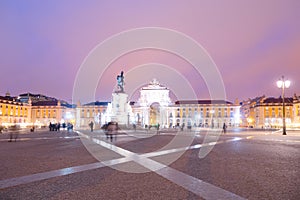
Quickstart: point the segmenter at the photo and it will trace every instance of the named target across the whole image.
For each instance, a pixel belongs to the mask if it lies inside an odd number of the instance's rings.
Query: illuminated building
[[[0,96],[0,125],[2,126],[6,126],[6,127],[14,125],[26,126],[27,124],[31,122],[31,102],[27,103],[21,102],[20,99],[19,99],[15,97],[11,97],[9,93],[7,93],[6,96]]]
[[[240,104],[237,99],[234,103],[222,100],[180,100],[173,102],[169,95],[170,90],[154,79],[154,80],[140,90],[140,96],[137,102],[128,102],[129,109],[128,120],[128,125],[136,124],[142,127],[159,125],[163,128],[176,127],[195,127],[222,128],[224,122],[229,127],[235,127],[239,126],[261,128],[282,128],[282,98],[267,97],[263,96],[258,97],[244,101]],[[78,128],[88,128],[88,124],[93,121],[96,129],[111,121],[112,107],[111,102],[101,102],[97,101],[81,105],[79,102],[76,106],[64,101],[38,94],[25,93],[17,97],[12,97],[8,94],[5,96],[0,96],[0,125],[5,126],[9,126],[17,124],[23,127],[29,127],[33,125],[40,126],[47,126],[51,123],[58,123],[69,122],[73,124]],[[295,95],[291,98],[285,98],[286,108],[286,124],[288,128],[296,127],[300,127],[300,96]]]
[[[281,128],[283,123],[282,122],[282,98],[280,97],[276,98],[272,97],[268,97],[262,96],[263,97],[258,97],[254,99],[249,99],[248,101],[244,101],[241,108],[243,119],[247,120],[247,122],[243,121],[243,125],[252,126],[258,128]],[[299,116],[297,119],[298,112],[299,100],[296,96],[293,98],[285,98],[286,119],[286,123],[287,127],[293,127],[299,120]]]
[[[137,103],[133,107],[133,112],[135,116],[134,123],[144,126],[147,125],[157,125],[159,124],[163,126],[168,126],[169,123],[168,116],[170,112],[171,101],[169,95],[169,90],[167,87],[163,86],[154,78],[146,87],[141,88],[140,93],[140,97]]]
[[[103,102],[95,101],[97,102],[92,102],[87,104],[81,105],[79,101],[77,104],[76,109],[76,127],[87,128],[88,128],[88,124],[92,121],[101,126],[101,125],[109,122],[110,120],[110,118],[106,115],[108,109],[109,111],[109,102]]]
[[[250,98],[247,100],[242,102],[242,105],[240,109],[241,113],[241,126],[244,127],[254,127],[256,126],[255,121],[256,123],[255,113],[254,109],[256,104],[261,101],[261,100],[265,98],[265,96],[260,96],[262,97],[257,97],[253,99],[250,99]]]
[[[31,106],[32,111],[32,115],[31,119],[32,121],[35,125],[46,126],[50,124],[50,122],[53,123],[60,123],[69,122],[74,124],[75,122],[75,110],[72,105],[65,103],[61,103],[61,101],[57,100],[52,100],[50,101],[38,101],[34,103],[32,103],[32,108]]]
[[[167,87],[163,86],[154,78],[147,86],[141,88],[140,92],[140,96],[137,102],[129,102],[130,108],[131,108],[128,114],[128,125],[136,124],[142,127],[154,126],[158,125],[163,128],[173,127],[177,126],[192,127],[222,128],[224,122],[229,127],[235,127],[240,125],[240,106],[238,102],[232,103],[227,101],[217,100],[189,100],[172,102],[169,96],[169,90]],[[76,128],[88,128],[88,125],[92,120],[98,127],[110,121],[111,120],[112,106],[110,102],[94,102],[82,105],[78,102],[76,110]]]
[[[140,97],[137,103],[133,107],[133,112],[135,115],[135,123],[136,123],[142,126],[149,125],[154,126],[159,124],[162,127],[168,128],[169,127],[198,127],[221,128],[225,122],[225,124],[230,127],[234,127],[239,126],[240,120],[240,107],[237,100],[234,104],[230,102],[221,100],[184,100],[172,102],[169,96],[169,90],[167,87],[160,85],[158,81],[154,79],[148,86],[142,88],[140,92]]]
[[[300,127],[300,96],[298,96],[295,94],[294,93],[293,100],[293,123],[294,121],[293,126],[296,127]]]
[[[229,127],[238,127],[240,123],[240,106],[237,100],[234,104],[228,101],[218,100],[188,100],[186,101],[176,101],[171,113],[170,112],[169,120],[172,125],[179,126],[183,125],[189,127],[201,127],[218,128],[222,128],[224,123]]]

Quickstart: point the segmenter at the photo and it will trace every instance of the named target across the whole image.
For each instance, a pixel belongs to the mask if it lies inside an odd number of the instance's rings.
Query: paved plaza
[[[143,130],[121,130],[112,142],[106,136],[103,131],[97,130],[93,132],[86,130],[51,132],[46,130],[33,132],[21,132],[16,141],[9,142],[9,133],[0,134],[1,163],[0,168],[0,199],[161,199],[299,199],[300,195],[300,131],[288,131],[288,136],[282,136],[280,131],[257,131],[251,130],[245,131],[233,130],[223,134],[209,130],[187,131],[164,130],[158,133],[154,130],[147,131]]]

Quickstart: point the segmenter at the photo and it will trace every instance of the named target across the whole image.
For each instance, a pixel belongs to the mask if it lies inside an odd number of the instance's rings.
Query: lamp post
[[[127,123],[127,127],[129,127],[130,117],[129,111],[127,116],[128,118]]]
[[[285,88],[289,88],[290,84],[290,81],[289,80],[285,80],[283,75],[280,80],[277,81],[277,85],[279,89],[280,87],[282,90],[282,96],[283,112],[283,135],[287,135],[286,133],[286,129],[285,114],[285,98],[284,96],[285,92]]]

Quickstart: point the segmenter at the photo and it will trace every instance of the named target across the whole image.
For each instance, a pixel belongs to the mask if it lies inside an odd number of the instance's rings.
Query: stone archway
[[[154,126],[158,125],[160,121],[160,104],[157,102],[155,102],[151,104],[150,107],[149,125]]]

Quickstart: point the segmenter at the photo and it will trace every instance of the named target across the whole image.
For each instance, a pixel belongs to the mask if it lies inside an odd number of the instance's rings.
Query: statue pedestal
[[[127,125],[129,120],[129,116],[128,103],[127,105],[128,100],[128,96],[126,93],[120,92],[114,92],[112,95],[112,113],[111,120],[114,121],[118,122],[118,124],[125,125]]]

